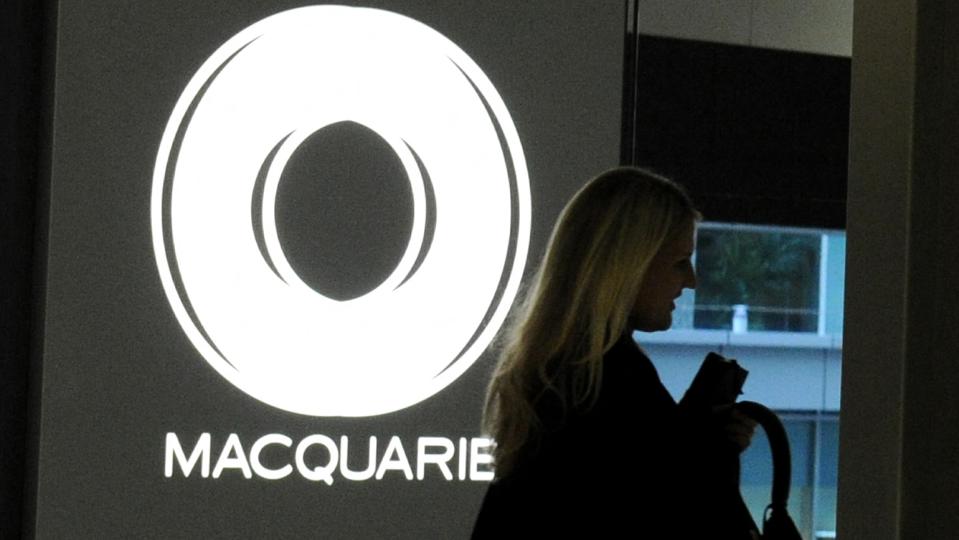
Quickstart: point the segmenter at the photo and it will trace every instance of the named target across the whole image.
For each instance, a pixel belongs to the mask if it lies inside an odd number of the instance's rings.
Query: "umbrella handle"
[[[763,405],[750,401],[743,401],[736,404],[736,409],[756,421],[763,429],[770,444],[773,466],[772,501],[770,506],[785,509],[787,505],[789,495],[791,478],[791,457],[788,439],[783,424],[775,413]]]

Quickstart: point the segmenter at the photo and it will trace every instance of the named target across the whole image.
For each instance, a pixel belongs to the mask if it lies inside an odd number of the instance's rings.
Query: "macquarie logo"
[[[392,436],[380,453],[376,435],[361,442],[342,436],[337,440],[322,434],[311,434],[297,441],[286,435],[275,433],[263,435],[246,448],[238,435],[233,433],[221,441],[214,442],[210,433],[201,434],[189,450],[185,449],[176,433],[166,433],[164,476],[168,478],[175,476],[177,467],[182,476],[219,479],[223,474],[239,475],[246,479],[280,480],[294,474],[306,480],[333,485],[336,477],[351,481],[382,480],[386,474],[422,481],[428,475],[446,480],[491,481],[495,475],[490,468],[493,461],[489,452],[492,442],[485,438],[459,438],[458,443],[446,437],[419,437],[409,449],[398,436]]]
[[[154,251],[164,290],[180,326],[204,359],[229,382],[251,396],[277,408],[306,415],[359,417],[390,413],[429,398],[461,375],[484,351],[503,322],[518,289],[527,256],[530,224],[529,180],[520,140],[503,100],[477,64],[453,42],[418,21],[384,10],[322,5],[285,11],[262,20],[233,36],[204,62],[180,96],[164,132],[154,171],[151,210]],[[295,454],[288,466],[265,476],[312,470],[302,463],[310,447],[323,446],[333,471],[349,443],[316,435],[298,443],[274,433],[253,449],[286,447]],[[428,437],[411,452],[425,463],[460,460],[460,477],[468,455],[480,452],[475,444]],[[206,433],[189,452],[167,436],[167,462],[176,459],[184,466],[209,460],[210,437]],[[380,475],[394,466],[407,473],[402,442],[390,440],[382,462],[369,474]],[[229,466],[244,452],[231,438],[221,452]]]

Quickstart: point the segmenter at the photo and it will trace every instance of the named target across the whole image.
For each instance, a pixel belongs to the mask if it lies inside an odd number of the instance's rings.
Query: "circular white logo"
[[[316,416],[368,416],[395,411],[428,398],[455,380],[482,354],[502,324],[518,290],[528,250],[530,202],[528,175],[520,140],[503,101],[479,67],[451,41],[418,21],[383,10],[323,5],[285,11],[253,24],[226,42],[199,69],[178,100],[162,138],[153,177],[151,219],[155,254],[162,283],[176,318],[197,350],[221,375],[249,395],[284,410]],[[370,129],[389,145],[408,177],[413,211],[409,241],[392,272],[373,290],[351,299],[333,299],[308,286],[288,262],[276,226],[276,198],[286,164],[303,141],[325,127],[349,121]]]

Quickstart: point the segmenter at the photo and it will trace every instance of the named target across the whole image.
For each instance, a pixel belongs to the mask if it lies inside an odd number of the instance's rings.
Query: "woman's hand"
[[[750,445],[757,423],[736,408],[735,404],[713,407],[713,419],[715,424],[722,432],[727,440],[734,444],[740,453]]]

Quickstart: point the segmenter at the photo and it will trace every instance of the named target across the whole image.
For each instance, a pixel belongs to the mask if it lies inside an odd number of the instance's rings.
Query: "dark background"
[[[312,483],[294,474],[280,481],[247,480],[229,469],[220,480],[163,476],[164,436],[170,430],[189,446],[201,432],[212,432],[214,462],[228,433],[237,433],[246,448],[265,433],[284,433],[297,441],[310,434],[345,435],[363,448],[369,435],[378,436],[381,454],[391,435],[399,435],[412,455],[418,436],[478,437],[480,410],[492,359],[487,355],[444,391],[408,409],[377,417],[353,419],[306,417],[271,408],[234,388],[207,365],[186,338],[172,314],[158,280],[150,233],[150,193],[156,152],[170,112],[188,80],[210,54],[235,33],[265,17],[303,2],[172,2],[150,5],[109,2],[59,5],[52,138],[48,181],[50,226],[39,228],[47,237],[43,326],[34,329],[42,344],[41,378],[35,380],[43,406],[30,412],[38,421],[37,459],[41,465],[27,486],[36,486],[36,497],[24,531],[44,538],[195,537],[326,537],[453,538],[467,536],[486,484],[433,478],[409,482],[394,472],[381,481]],[[586,178],[617,163],[624,13],[623,4],[557,6],[552,2],[453,2],[385,1],[362,3],[412,16],[452,39],[482,67],[508,105],[527,154],[534,203],[530,260],[536,260],[558,210]]]
[[[38,327],[41,315],[43,259],[41,255],[42,234],[34,235],[45,214],[45,185],[38,180],[44,177],[42,164],[48,135],[48,86],[52,55],[43,53],[53,45],[50,2],[18,0],[0,4],[0,132],[0,538],[17,538],[24,520],[22,511],[33,498],[24,491],[31,486],[26,480],[33,477],[35,460],[27,442],[30,430],[27,411],[37,411],[38,400],[31,400],[29,382],[38,379],[29,372],[39,364],[30,362],[36,341],[33,329]]]
[[[209,54],[236,32],[262,18],[303,2],[168,2],[158,7],[107,1],[94,6],[27,0],[12,0],[0,8],[0,251],[0,538],[26,537],[337,536],[337,532],[398,537],[433,536],[468,530],[483,484],[391,481],[315,485],[292,476],[282,481],[162,478],[163,432],[176,430],[185,440],[205,430],[214,433],[214,455],[228,433],[237,432],[246,445],[263,433],[350,435],[353,441],[399,434],[409,446],[418,435],[475,436],[490,359],[484,358],[445,391],[406,411],[361,421],[307,418],[271,409],[236,390],[205,364],[176,326],[156,277],[149,235],[149,188],[155,155],[167,116],[186,82]],[[483,68],[507,103],[526,149],[534,199],[530,270],[557,211],[584,179],[616,161],[648,165],[687,184],[709,220],[840,228],[844,225],[849,59],[662,38],[627,36],[624,61],[623,4],[613,1],[608,11],[540,3],[423,1],[363,2],[413,16],[451,38]]]
[[[850,58],[656,37],[640,36],[638,46],[635,129],[632,162],[652,168],[688,186],[707,220],[844,229],[845,223]]]
[[[620,153],[621,163],[648,167],[686,184],[707,221],[839,229],[845,229],[851,58],[655,36],[642,35],[642,2],[627,1],[627,36],[624,53],[623,104]]]

